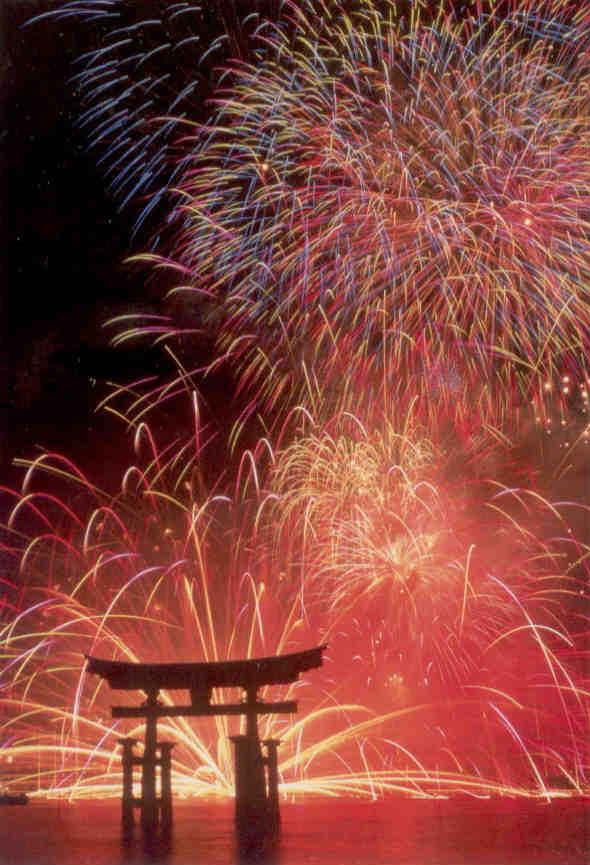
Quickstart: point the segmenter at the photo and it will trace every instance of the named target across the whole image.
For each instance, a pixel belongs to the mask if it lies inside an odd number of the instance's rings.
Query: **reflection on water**
[[[25,807],[5,807],[0,810],[0,862],[4,865],[200,865],[235,865],[239,862],[256,862],[260,865],[587,865],[590,861],[590,803],[579,800],[554,802],[549,805],[537,802],[464,800],[460,801],[379,801],[310,800],[282,804],[283,832],[279,843],[241,850],[233,830],[233,804],[199,801],[175,803],[175,827],[170,842],[154,840],[146,845],[138,837],[123,843],[120,832],[118,803],[83,803],[76,805],[33,802]]]

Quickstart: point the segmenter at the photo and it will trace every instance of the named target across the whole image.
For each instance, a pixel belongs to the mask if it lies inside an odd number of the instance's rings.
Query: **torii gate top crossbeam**
[[[297,680],[300,673],[321,666],[325,644],[303,652],[253,659],[234,661],[184,663],[160,663],[152,664],[111,661],[87,656],[87,671],[98,675],[107,680],[114,690],[141,690],[147,693],[162,690],[177,690],[186,689],[192,692],[201,692],[220,687],[258,688],[267,685],[289,684]]]

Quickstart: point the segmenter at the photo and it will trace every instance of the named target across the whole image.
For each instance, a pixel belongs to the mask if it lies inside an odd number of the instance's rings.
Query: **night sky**
[[[2,175],[4,192],[2,285],[2,353],[0,357],[0,462],[3,479],[14,474],[9,467],[14,456],[30,456],[36,446],[69,450],[76,457],[83,457],[102,421],[92,414],[104,380],[120,378],[124,369],[133,375],[133,364],[140,362],[128,353],[112,351],[101,323],[128,307],[142,286],[122,262],[128,252],[129,224],[103,192],[103,184],[86,152],[81,134],[75,128],[76,106],[74,93],[68,84],[73,56],[80,50],[81,34],[72,26],[65,28],[53,23],[26,30],[21,27],[33,11],[43,7],[36,3],[8,2],[2,6],[3,58],[2,104],[6,128],[3,134]]]
[[[4,118],[0,169],[3,183],[2,228],[4,235],[1,269],[2,292],[0,296],[2,352],[0,356],[0,480],[13,486],[21,475],[11,464],[16,457],[29,457],[41,448],[65,452],[83,467],[100,461],[102,474],[115,483],[130,454],[112,420],[93,410],[108,391],[107,382],[128,383],[146,375],[168,372],[171,367],[162,350],[152,350],[147,344],[113,348],[109,342],[115,331],[104,328],[106,320],[132,311],[159,312],[164,289],[160,275],[156,282],[144,269],[125,263],[129,254],[144,251],[159,226],[160,212],[133,241],[134,208],[120,209],[108,191],[86,137],[77,125],[82,105],[71,80],[80,55],[96,46],[97,29],[73,17],[67,21],[47,20],[27,26],[33,16],[63,5],[55,0],[4,0],[0,9],[2,62],[1,101]],[[232,419],[227,392],[232,386],[226,373],[207,379],[205,397],[213,421],[220,429]],[[232,25],[231,4],[223,3],[223,22],[216,1],[204,8],[203,38]],[[191,359],[197,362],[210,360],[211,347],[204,338],[203,345],[190,345]],[[145,0],[133,7],[139,17],[154,8],[153,0]],[[242,53],[239,38],[231,47],[235,54]],[[209,110],[204,97],[201,104],[203,119]],[[200,92],[207,94],[207,80],[200,82]],[[275,0],[268,0],[264,8],[272,12]],[[174,410],[165,422],[174,423]],[[192,116],[199,107],[191,104]]]
[[[103,326],[110,318],[135,310],[156,311],[163,287],[124,261],[130,253],[141,251],[151,228],[132,243],[133,210],[121,211],[107,191],[85,137],[77,125],[81,104],[70,79],[75,69],[75,59],[92,45],[92,29],[77,22],[44,21],[33,26],[23,26],[31,17],[59,4],[7,0],[2,6],[2,107],[5,120],[1,169],[4,193],[1,315],[3,348],[0,357],[0,479],[7,485],[18,484],[21,474],[12,464],[15,457],[30,457],[41,449],[64,451],[84,468],[100,466],[101,482],[116,484],[122,466],[128,463],[130,450],[119,430],[104,413],[95,413],[96,404],[106,395],[109,382],[127,383],[169,367],[161,350],[152,350],[148,345],[114,349],[109,342],[114,333]],[[208,397],[226,389],[227,382],[221,378],[208,384]]]

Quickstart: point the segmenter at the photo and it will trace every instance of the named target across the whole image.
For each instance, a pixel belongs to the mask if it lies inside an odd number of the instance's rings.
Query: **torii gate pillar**
[[[171,753],[175,743],[171,742],[161,741],[159,745],[161,757],[160,756],[161,774],[161,822],[163,834],[170,834],[172,827],[172,797],[171,774]]]
[[[253,739],[247,735],[236,735],[230,737],[235,747],[235,817],[238,828],[251,825],[253,828],[264,821],[266,814],[266,789],[264,767],[264,762],[259,739]]]
[[[158,762],[156,750],[157,746],[157,710],[159,706],[156,692],[150,690],[145,707],[145,735],[142,771],[141,815],[142,828],[150,833],[158,824],[158,806],[156,792],[156,767]]]
[[[250,828],[256,831],[256,827],[264,826],[272,833],[276,833],[280,826],[280,815],[278,785],[278,756],[277,751],[280,739],[266,739],[261,743],[266,747],[267,755],[263,756],[260,739],[247,734],[231,736],[235,751],[235,815],[238,828],[246,829]]]
[[[267,754],[265,761],[267,768],[268,785],[267,802],[267,807],[268,821],[272,831],[277,832],[280,826],[280,815],[278,785],[279,780],[278,771],[278,756],[277,751],[280,740],[271,738],[263,740],[263,744],[266,746]]]

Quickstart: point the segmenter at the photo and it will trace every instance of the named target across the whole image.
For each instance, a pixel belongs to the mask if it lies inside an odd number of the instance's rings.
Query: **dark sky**
[[[155,311],[163,289],[146,272],[124,263],[129,253],[142,251],[142,237],[132,246],[133,211],[120,211],[105,190],[105,183],[76,123],[81,105],[70,81],[76,57],[92,46],[92,29],[77,22],[46,21],[32,26],[24,26],[31,16],[60,4],[35,0],[3,0],[0,9],[2,68],[0,98],[4,117],[0,169],[2,184],[2,243],[0,310],[0,483],[15,484],[21,475],[11,466],[15,457],[29,457],[40,448],[61,450],[85,466],[100,464],[102,472],[115,484],[121,468],[129,460],[129,448],[111,419],[94,411],[110,380],[125,383],[169,368],[163,352],[144,347],[113,348],[104,323],[114,316],[138,310]],[[210,392],[226,389],[227,381],[211,382]]]
[[[0,473],[4,479],[13,475],[8,466],[15,456],[29,455],[35,445],[71,449],[76,457],[85,452],[98,422],[92,415],[102,379],[121,377],[124,368],[133,366],[133,358],[110,350],[102,322],[123,310],[140,290],[139,282],[121,263],[128,251],[129,226],[103,191],[103,185],[84,149],[84,142],[74,127],[76,107],[69,80],[73,55],[80,50],[80,37],[72,26],[66,29],[53,24],[22,30],[22,25],[39,3],[3,1],[2,10],[2,81],[1,102],[4,119],[2,139],[2,259],[0,386]]]
[[[148,234],[132,243],[133,209],[118,211],[76,122],[82,106],[71,82],[76,57],[96,45],[97,29],[76,19],[47,21],[26,27],[32,16],[63,5],[59,0],[0,0],[0,45],[1,57],[0,102],[4,119],[0,157],[3,240],[0,267],[0,483],[19,478],[11,465],[15,457],[30,456],[38,446],[65,451],[78,461],[95,463],[99,444],[103,464],[127,458],[126,450],[112,433],[112,423],[94,413],[94,407],[105,394],[107,381],[127,382],[168,367],[163,353],[136,346],[113,349],[103,323],[117,315],[134,311],[158,311],[163,286],[145,271],[124,263],[128,254],[146,249]],[[251,9],[258,4],[272,11],[277,0],[213,0],[203,6],[207,32],[233,25],[232,2]],[[207,382],[207,398],[219,407],[221,426],[228,420],[229,402],[224,395],[232,383],[222,376]],[[140,17],[160,7],[156,0],[140,0],[127,6]],[[238,36],[231,50],[239,53],[242,47]]]

